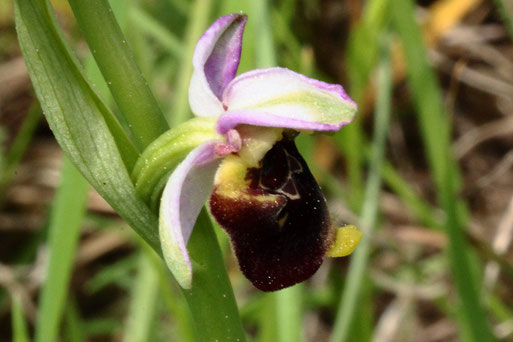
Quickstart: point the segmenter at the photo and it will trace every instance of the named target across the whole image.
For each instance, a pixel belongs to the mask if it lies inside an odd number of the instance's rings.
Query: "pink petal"
[[[241,124],[247,124],[256,126],[275,127],[280,127],[301,130],[326,131],[338,131],[343,126],[351,122],[352,121],[340,122],[336,124],[330,124],[308,121],[282,116],[276,114],[264,112],[257,110],[240,110],[238,111],[229,111],[222,115],[217,122],[217,129],[220,134],[225,134],[230,130]]]
[[[178,282],[184,288],[190,288],[192,284],[192,268],[186,246],[197,218],[202,207],[212,191],[214,176],[220,161],[214,155],[214,147],[218,142],[206,142],[194,149],[174,170],[167,183],[163,193],[160,206],[159,229],[162,249],[165,261]]]
[[[342,86],[318,81],[284,68],[269,68],[251,71],[238,76],[227,86],[223,95],[223,103],[228,111],[218,120],[218,130],[223,133],[241,123],[268,126],[276,126],[289,128],[326,131],[334,131],[353,120],[355,116],[357,107],[355,102],[346,94]]]
[[[240,14],[231,14],[222,17],[215,21],[199,40],[196,47],[193,58],[193,63],[194,71],[189,90],[189,101],[193,112],[199,116],[214,116],[218,115],[224,111],[221,102],[222,93],[228,84],[235,76],[239,63],[241,51],[242,37],[245,25],[247,21],[247,16]]]

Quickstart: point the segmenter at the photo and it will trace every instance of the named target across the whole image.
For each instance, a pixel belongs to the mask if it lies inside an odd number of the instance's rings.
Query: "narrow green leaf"
[[[46,277],[40,298],[36,327],[35,339],[37,342],[56,341],[58,337],[59,328],[70,281],[75,254],[76,247],[80,236],[81,226],[85,210],[88,187],[88,183],[70,162],[65,158],[62,170],[61,183],[57,192],[51,214],[49,228],[48,245],[49,259]]]
[[[495,2],[504,21],[511,38],[513,39],[513,3],[512,1],[504,0],[495,0]]]
[[[158,271],[159,279],[160,292],[162,295],[162,301],[166,308],[173,318],[175,322],[180,339],[180,341],[187,342],[195,342],[197,341],[191,314],[184,297],[178,290],[177,292],[178,285],[175,287],[171,285],[172,279],[169,270],[161,258],[153,257],[155,258],[151,258],[153,265]]]
[[[130,16],[131,22],[135,24],[138,29],[154,39],[161,45],[162,45],[171,56],[175,58],[181,58],[183,54],[183,49],[181,41],[175,35],[162,25],[153,17],[148,14],[142,9],[134,5],[130,12]]]
[[[83,323],[75,301],[72,299],[68,299],[67,308],[65,314],[65,319],[64,330],[63,334],[65,337],[65,341],[70,342],[82,342],[86,341],[84,334]]]
[[[126,40],[121,31],[107,0],[68,0],[71,6],[81,30],[118,106],[125,118],[137,146],[142,150],[169,128],[154,97],[137,65]]]
[[[375,228],[378,211],[378,204],[381,186],[381,172],[384,156],[390,113],[391,89],[391,73],[388,47],[389,39],[383,39],[380,65],[378,69],[378,96],[376,110],[372,151],[369,174],[361,217],[361,227],[363,234],[362,240],[353,254],[351,261],[343,294],[340,301],[331,341],[336,342],[347,341],[359,300],[362,284],[371,248],[370,239]]]
[[[388,4],[389,0],[372,0],[367,2],[361,19],[352,30],[349,39],[347,50],[347,61],[349,66],[347,69],[348,76],[350,81],[352,94],[358,103],[371,77],[369,76],[375,68],[378,58],[379,42],[388,14]]]
[[[58,29],[47,1],[43,0],[16,0],[15,5],[15,17],[20,45],[29,70],[29,74],[48,122],[63,150],[91,184],[128,223],[156,250],[160,250],[157,228],[157,218],[137,195],[127,170],[132,168],[139,155],[113,116],[103,104],[86,81],[76,61]]]
[[[137,270],[138,274],[131,292],[131,301],[128,316],[125,325],[123,342],[143,342],[151,340],[151,329],[154,319],[156,309],[158,290],[158,274],[154,266],[146,253],[154,253],[149,250],[147,252],[143,249],[140,254]]]
[[[190,7],[190,2],[187,0],[165,0],[170,3],[179,15],[186,15],[189,13]]]
[[[253,32],[254,34],[254,40],[251,42],[254,47],[257,68],[276,67],[276,58],[274,46],[274,41],[271,30],[271,26],[269,20],[269,0],[261,0],[259,1],[251,1],[248,24]]]
[[[13,342],[29,342],[30,340],[26,321],[20,296],[15,293],[12,297],[12,306],[11,313]]]
[[[364,145],[364,140],[360,117],[357,113],[356,119],[352,123],[336,133],[335,132],[334,138],[338,146],[343,149],[343,155],[347,163],[347,168],[349,188],[348,194],[348,204],[354,211],[358,211],[361,206],[363,195],[364,186],[363,177],[363,165],[364,159],[361,152]],[[354,98],[353,92],[351,91],[350,95]]]
[[[223,259],[216,236],[213,230],[211,222],[205,209],[203,209],[198,218],[187,247],[192,261],[193,269],[193,281],[191,290],[182,290],[191,310],[195,324],[196,331],[199,341],[245,341],[245,337],[231,285],[225,268]]]
[[[40,122],[42,115],[41,109],[38,103],[37,103],[31,107],[15,139],[5,157],[5,160],[0,171],[0,196],[3,194],[6,187],[11,180],[31,140],[38,123]]]
[[[409,208],[415,216],[419,222],[431,228],[437,229],[441,229],[442,225],[439,218],[436,217],[437,208],[435,208],[415,192],[411,186],[406,181],[389,163],[384,163],[382,172],[383,179],[386,184],[393,192],[397,194],[405,206]]]
[[[347,72],[350,82],[350,95],[360,106],[363,102],[363,95],[365,88],[369,82],[371,73],[375,70],[378,54],[379,40],[384,29],[388,9],[388,0],[371,0],[366,3],[362,19],[352,31],[348,44],[347,54],[348,66]],[[343,148],[345,157],[347,161],[347,168],[349,184],[349,204],[355,211],[359,211],[362,202],[364,189],[363,176],[363,166],[364,158],[361,152],[364,147],[364,136],[361,124],[361,120],[358,115],[354,122],[335,134],[335,139],[338,145]]]
[[[465,327],[472,335],[474,342],[491,341],[495,340],[479,298],[476,278],[472,271],[469,256],[469,247],[463,232],[464,224],[460,213],[462,206],[461,200],[457,194],[456,182],[460,179],[459,171],[450,153],[450,125],[444,108],[441,91],[435,75],[428,62],[426,50],[422,43],[422,37],[417,24],[414,19],[414,8],[411,0],[397,0],[392,2],[392,14],[394,25],[401,39],[408,67],[408,79],[413,91],[414,102],[418,110],[420,126],[430,168],[437,191],[438,200],[446,215],[445,227],[449,238],[448,252],[453,278],[456,284],[462,307],[460,311],[465,319]]]
[[[189,85],[192,75],[193,70],[192,63],[192,59],[197,42],[201,35],[208,26],[212,4],[212,0],[195,0],[193,4],[186,31],[183,47],[184,51],[175,85],[175,90],[172,99],[171,111],[168,113],[167,117],[172,127],[187,120],[190,116],[190,112],[188,98],[188,93]]]

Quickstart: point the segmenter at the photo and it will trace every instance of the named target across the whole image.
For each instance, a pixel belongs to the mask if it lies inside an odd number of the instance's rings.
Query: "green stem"
[[[62,180],[55,199],[50,221],[48,242],[49,258],[47,275],[41,294],[37,319],[35,337],[35,342],[57,341],[60,322],[67,296],[74,258],[87,198],[88,183],[69,160],[65,158],[62,170]]]
[[[111,9],[107,0],[68,0],[71,6],[78,23],[116,102],[126,121],[138,148],[142,150],[154,140],[168,129],[167,123],[157,103],[139,69]]]
[[[331,341],[336,342],[347,341],[352,324],[362,285],[364,275],[370,252],[371,242],[370,238],[375,227],[378,209],[378,204],[381,185],[381,172],[384,156],[386,138],[390,113],[391,87],[391,74],[388,47],[388,39],[384,39],[382,58],[379,69],[378,82],[377,88],[379,92],[377,100],[372,157],[370,164],[370,172],[366,190],[361,222],[363,233],[363,237],[352,258],[343,295],[339,304],[339,308]]]
[[[258,299],[260,307],[259,311],[257,324],[258,328],[258,334],[256,338],[255,337],[255,342],[259,342],[278,341],[278,329],[277,306],[276,304],[277,300],[277,296],[270,294],[265,294],[262,298]]]
[[[294,286],[277,292],[275,296],[276,311],[277,325],[277,334],[279,342],[298,342],[303,341],[302,330],[303,332],[302,321],[302,301],[304,289],[303,284],[298,284]]]
[[[245,341],[245,337],[231,285],[225,268],[223,259],[216,236],[209,217],[204,208],[199,216],[189,242],[188,247],[193,267],[193,278],[192,289],[183,291],[192,313],[199,341]]]

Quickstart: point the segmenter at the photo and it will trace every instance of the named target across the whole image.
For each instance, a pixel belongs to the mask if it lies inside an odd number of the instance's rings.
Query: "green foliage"
[[[495,2],[502,17],[505,23],[510,35],[513,40],[513,5],[511,1],[503,0],[495,0]]]
[[[36,104],[31,108],[10,148],[5,154],[3,150],[0,150],[0,197],[1,197],[6,187],[12,179],[17,168],[32,138],[37,125],[40,121],[42,114],[40,107]],[[0,144],[2,144],[5,137],[5,132],[0,126]]]
[[[195,274],[193,291],[180,291],[160,258],[134,238],[135,251],[118,261],[102,266],[84,285],[85,291],[94,295],[114,285],[124,293],[122,303],[100,317],[83,317],[73,297],[64,309],[83,207],[85,183],[75,171],[64,171],[64,177],[75,177],[77,188],[62,184],[53,207],[48,244],[50,255],[49,276],[42,293],[35,332],[38,340],[56,340],[61,329],[64,340],[83,341],[99,336],[116,334],[130,340],[178,341],[193,342],[211,339],[243,341],[245,337],[230,283],[234,284],[245,326],[260,341],[300,341],[304,338],[305,312],[333,313],[333,341],[370,341],[375,331],[376,300],[386,292],[368,270],[374,254],[384,247],[395,250],[397,241],[375,242],[373,233],[381,226],[379,202],[381,177],[388,190],[413,214],[413,222],[432,228],[449,240],[447,255],[441,253],[404,265],[390,278],[423,282],[428,276],[444,278],[448,269],[457,295],[453,298],[438,297],[429,302],[448,319],[459,323],[459,339],[475,341],[494,340],[483,305],[498,322],[507,321],[512,311],[491,290],[484,289],[486,304],[481,302],[476,251],[497,262],[510,273],[509,261],[468,244],[463,201],[459,193],[460,172],[451,154],[451,123],[443,102],[443,93],[427,58],[420,31],[414,20],[412,1],[367,0],[361,17],[348,32],[347,46],[332,46],[333,51],[345,49],[344,85],[362,108],[358,121],[333,137],[346,178],[315,165],[318,137],[301,134],[296,143],[334,204],[346,203],[357,214],[366,237],[350,260],[349,273],[342,272],[338,263],[332,273],[320,271],[322,283],[306,284],[272,294],[252,293],[229,257],[230,248],[220,250],[207,213],[203,212],[189,244]],[[100,69],[94,75],[88,72],[89,82],[59,29],[47,0],[15,0],[15,9],[19,40],[41,108],[67,156],[91,184],[156,252],[160,249],[157,231],[156,204],[167,174],[193,146],[214,136],[198,134],[176,146],[181,123],[191,116],[187,97],[192,55],[197,39],[214,18],[230,12],[244,11],[250,16],[244,39],[241,72],[260,67],[279,65],[331,82],[325,69],[319,66],[317,37],[306,37],[301,30],[320,11],[319,2],[210,0],[110,1],[122,29],[122,34],[106,0],[70,1],[81,30]],[[385,33],[403,50],[408,85],[422,136],[422,151],[429,164],[437,200],[424,198],[384,156],[392,85],[388,49],[379,49]],[[0,178],[0,193],[7,187],[32,137],[41,114],[37,104],[29,113],[10,149],[6,151]],[[19,298],[12,298],[13,341],[29,341],[27,325]],[[495,0],[507,28],[512,31],[507,1]],[[121,226],[107,218],[107,228],[90,215],[85,218],[105,230]],[[368,133],[364,113],[374,115],[374,132]],[[304,5],[305,17],[295,17]],[[224,265],[234,270],[228,279]],[[11,5],[0,4],[0,13]],[[377,91],[377,102],[368,94]],[[87,70],[94,65],[90,57]],[[218,236],[228,242],[222,231]],[[168,132],[168,121],[174,129]]]
[[[456,164],[450,152],[450,125],[442,100],[442,94],[434,73],[429,65],[426,56],[426,50],[422,43],[422,37],[413,18],[413,5],[410,0],[393,1],[393,11],[394,24],[401,39],[408,65],[408,74],[409,82],[413,90],[413,98],[419,114],[419,123],[422,134],[428,160],[437,192],[439,203],[445,211],[447,217],[444,225],[449,238],[449,259],[453,275],[463,307],[461,313],[465,320],[466,326],[471,335],[473,341],[494,341],[493,336],[479,298],[479,286],[472,268],[469,253],[469,247],[463,232],[464,223],[461,216],[461,209],[463,205],[457,195],[457,181],[460,177]]]
[[[69,161],[65,159],[63,167],[61,183],[57,192],[50,219],[48,241],[49,259],[46,280],[43,287],[39,303],[39,308],[36,327],[35,342],[55,341],[59,335],[59,328],[67,297],[76,247],[80,236],[81,228],[87,197],[88,183]]]
[[[391,107],[391,96],[392,82],[389,49],[389,40],[386,35],[381,41],[380,60],[378,72],[378,87],[379,91],[376,106],[376,112],[374,130],[374,138],[371,155],[369,173],[361,217],[361,227],[363,234],[362,240],[354,253],[348,273],[345,288],[340,303],[331,341],[347,341],[360,296],[361,288],[371,249],[371,237],[376,227],[378,208],[379,194],[381,190],[381,176],[385,150],[385,144],[388,130]]]
[[[158,286],[158,274],[156,269],[152,264],[149,256],[143,252],[139,257],[138,267],[138,275],[132,288],[130,307],[125,325],[123,342],[143,342],[152,340],[151,333],[154,322],[155,309],[157,304]],[[148,250],[147,253],[153,253]]]
[[[27,324],[23,310],[21,299],[16,293],[12,298],[11,318],[12,322],[13,339],[11,340],[14,342],[30,342],[30,339],[28,331]]]
[[[101,101],[85,79],[79,65],[64,42],[46,1],[15,1],[16,23],[20,45],[35,89],[48,122],[61,146],[71,160],[90,183],[135,230],[155,249],[159,250],[159,242],[156,230],[157,218],[136,194],[127,169],[132,167],[138,155],[136,150],[114,116]]]

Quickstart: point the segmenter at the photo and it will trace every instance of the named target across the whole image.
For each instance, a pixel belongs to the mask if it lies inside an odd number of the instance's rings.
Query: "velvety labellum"
[[[245,187],[238,196],[225,196],[215,187],[210,200],[211,213],[230,236],[241,270],[254,286],[264,291],[275,291],[303,281],[312,276],[321,265],[327,249],[331,245],[333,233],[325,200],[319,187],[291,138],[286,136],[279,141],[266,154],[258,167],[247,169]]]

